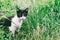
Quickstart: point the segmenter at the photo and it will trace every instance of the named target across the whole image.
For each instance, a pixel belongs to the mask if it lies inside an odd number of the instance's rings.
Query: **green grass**
[[[6,30],[4,32],[3,25],[0,25],[0,40],[14,40],[12,39],[17,40],[60,40],[60,1],[58,0],[45,0],[47,1],[43,0],[42,1],[40,0],[35,0],[35,2],[31,0],[32,3],[30,7],[29,6],[29,10],[28,14],[27,19],[24,20],[21,28],[19,34],[18,32],[14,38],[12,37],[11,36],[10,31]],[[5,15],[5,16],[9,16],[14,15],[15,12],[14,12],[16,8],[16,4],[15,3],[13,7],[10,3],[12,2],[9,0],[10,1],[6,0],[6,2],[5,4],[5,0],[3,0],[2,3],[0,1],[0,6],[2,6],[1,8],[1,12],[2,12],[4,11]],[[7,10],[4,10],[5,8]],[[16,1],[18,0],[13,0]],[[7,11],[8,9],[8,13]],[[8,4],[9,4],[9,5],[8,6]],[[3,5],[4,5],[5,6],[3,6]],[[20,7],[20,6],[19,5],[19,7]],[[12,12],[12,10],[13,10],[13,11]],[[11,13],[11,14],[10,15],[10,13]]]

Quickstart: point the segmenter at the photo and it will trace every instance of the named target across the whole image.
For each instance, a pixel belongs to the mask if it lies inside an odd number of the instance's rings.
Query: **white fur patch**
[[[16,27],[12,26],[8,28],[10,29],[10,30],[13,35],[13,38],[15,33]]]
[[[21,29],[22,21],[27,18],[23,16],[19,18],[18,18],[16,14],[14,18],[12,18],[12,22],[10,27],[9,28],[13,35],[14,36],[16,29],[19,28],[18,30],[19,32],[20,27]]]

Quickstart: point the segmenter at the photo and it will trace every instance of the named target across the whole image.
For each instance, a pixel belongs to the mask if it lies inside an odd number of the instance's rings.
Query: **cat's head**
[[[17,12],[17,17],[21,19],[26,19],[28,12],[28,8],[24,9],[19,9],[18,7]]]

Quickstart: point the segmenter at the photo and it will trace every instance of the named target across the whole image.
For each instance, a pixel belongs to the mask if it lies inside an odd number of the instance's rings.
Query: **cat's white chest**
[[[20,28],[21,28],[22,22],[24,20],[20,20],[20,18],[19,18],[16,16],[12,18],[11,26],[9,28],[13,35],[14,36],[16,30],[18,27],[18,32]]]
[[[22,20],[20,20],[20,17],[19,19],[16,15],[13,19],[12,17],[12,21],[11,26],[13,26],[20,27],[22,24]]]

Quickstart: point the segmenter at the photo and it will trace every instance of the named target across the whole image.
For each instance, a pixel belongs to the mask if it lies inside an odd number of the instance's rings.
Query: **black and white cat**
[[[13,35],[14,36],[16,29],[17,28],[18,28],[18,32],[21,27],[23,20],[26,19],[28,11],[28,8],[27,8],[23,10],[17,9],[17,14],[12,18],[12,22],[10,27],[9,28]]]
[[[14,37],[15,32],[17,29],[18,27],[18,32],[21,27],[23,20],[26,19],[28,12],[28,8],[24,9],[21,9],[17,8],[16,12],[18,12],[14,15],[16,16],[7,17],[8,19],[3,18],[3,19],[0,20],[1,23],[1,21],[4,22],[3,25],[4,26],[8,27]]]

